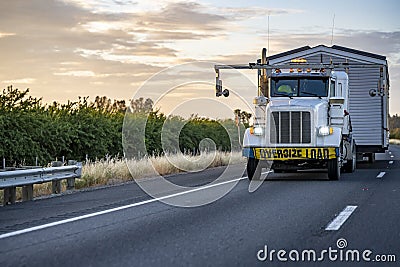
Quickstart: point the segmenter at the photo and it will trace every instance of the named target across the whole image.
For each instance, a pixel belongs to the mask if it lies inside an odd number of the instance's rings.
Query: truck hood
[[[277,109],[281,110],[283,108],[304,108],[308,109],[319,110],[320,108],[327,107],[328,103],[328,101],[324,99],[299,99],[293,98],[295,99],[291,99],[287,98],[289,99],[275,99],[270,101],[269,106],[272,110]]]

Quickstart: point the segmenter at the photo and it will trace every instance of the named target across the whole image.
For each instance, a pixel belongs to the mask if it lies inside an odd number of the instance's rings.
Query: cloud
[[[22,79],[6,80],[2,81],[2,83],[9,84],[30,84],[34,83],[36,79],[32,78],[20,78]]]
[[[59,76],[66,76],[83,77],[92,77],[96,76],[94,72],[93,71],[83,70],[77,70],[75,71],[71,71],[61,72],[53,73],[54,75]]]
[[[133,12],[138,4],[139,3],[135,1],[125,0],[57,0],[63,2],[67,4],[71,4],[79,8],[88,10],[94,13],[105,14],[128,13]]]
[[[227,35],[224,33],[202,32],[178,30],[160,30],[154,29],[150,30],[146,30],[140,29],[142,30],[136,30],[134,34],[141,34],[145,35],[147,39],[151,39],[153,41],[162,42],[167,40],[171,41],[172,40],[176,41],[185,40],[194,40],[209,39],[225,37]]]
[[[228,7],[220,9],[221,13],[225,14],[225,16],[229,16],[230,18],[242,20],[247,19],[259,17],[265,17],[269,15],[274,16],[286,15],[291,14],[296,14],[304,12],[304,10],[296,9],[269,8],[263,7]]]
[[[0,1],[0,22],[1,28],[15,33],[29,35],[33,35],[53,29],[58,29],[62,32],[82,21],[94,19],[95,15],[74,6],[68,5],[63,2],[52,0],[32,0],[28,1],[22,0],[13,0],[12,2],[6,1]],[[41,28],[37,28],[39,24]]]
[[[260,47],[260,51],[248,52],[247,52],[240,54],[239,54],[219,55],[214,57],[210,60],[224,64],[230,65],[231,64],[246,64],[250,62],[256,62],[257,59],[260,58],[261,53],[261,49]]]
[[[10,36],[14,36],[16,34],[14,33],[10,33],[0,32],[0,38],[2,38]]]
[[[213,31],[222,30],[221,24],[228,21],[226,17],[218,14],[207,13],[203,5],[193,2],[178,2],[176,3],[169,3],[159,11],[141,13],[137,18],[137,25],[147,28],[152,28],[166,30],[192,30]]]

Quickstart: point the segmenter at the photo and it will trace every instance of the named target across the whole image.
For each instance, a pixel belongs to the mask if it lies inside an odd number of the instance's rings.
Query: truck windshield
[[[326,97],[328,94],[328,78],[314,77],[271,77],[271,96],[286,96],[290,97],[294,96],[303,97]]]

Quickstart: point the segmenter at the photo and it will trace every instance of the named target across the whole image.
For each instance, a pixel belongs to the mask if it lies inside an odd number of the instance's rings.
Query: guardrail
[[[74,189],[75,185],[75,178],[81,178],[82,164],[75,161],[69,161],[69,166],[61,166],[62,162],[53,162],[52,167],[21,170],[9,171],[0,172],[0,189],[4,190],[3,205],[14,204],[16,200],[16,187],[22,187],[22,201],[28,201],[33,199],[33,185],[49,182],[52,182],[52,193],[61,193],[61,180],[67,179],[67,190]]]

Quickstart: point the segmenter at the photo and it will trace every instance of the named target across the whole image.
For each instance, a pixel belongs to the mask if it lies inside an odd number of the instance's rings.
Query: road
[[[400,147],[392,145],[388,153],[379,155],[375,164],[359,163],[356,173],[342,174],[341,181],[326,181],[327,173],[309,172],[294,174],[269,174],[267,180],[254,193],[249,193],[247,179],[241,179],[229,194],[210,204],[193,208],[174,207],[151,199],[134,183],[17,204],[12,206],[0,207],[0,266],[251,266],[255,265],[266,266],[398,266],[400,261]],[[175,183],[190,186],[205,184],[215,179],[224,169],[216,168],[197,173],[173,175],[168,178]],[[359,262],[344,257],[349,250],[356,250],[360,257],[364,256],[374,262],[366,262],[362,257]],[[391,255],[395,255],[396,262],[376,262],[379,259],[393,260]],[[236,178],[241,177],[243,166],[236,166],[238,174]],[[325,230],[332,223],[339,229],[335,230]],[[310,250],[315,251],[318,262],[314,262]],[[200,190],[205,195],[214,188]]]

